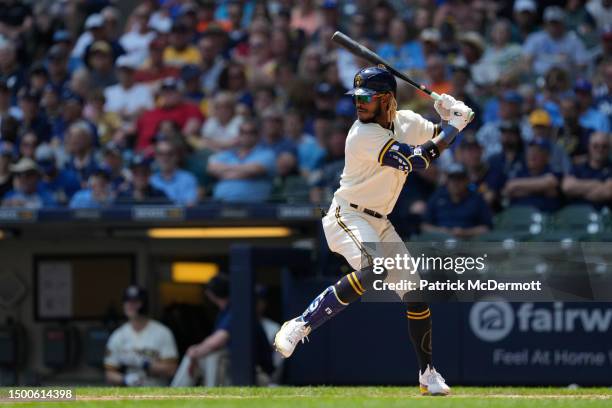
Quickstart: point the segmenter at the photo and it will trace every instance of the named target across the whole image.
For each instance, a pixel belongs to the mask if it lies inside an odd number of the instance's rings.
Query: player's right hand
[[[460,132],[468,125],[470,121],[470,117],[473,113],[471,108],[470,108],[462,102],[460,100],[450,108],[450,115],[449,124],[455,128]]]

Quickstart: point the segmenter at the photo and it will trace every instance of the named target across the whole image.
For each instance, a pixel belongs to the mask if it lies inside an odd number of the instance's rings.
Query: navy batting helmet
[[[346,93],[349,95],[374,95],[378,93],[391,92],[395,95],[396,94],[397,84],[395,77],[385,68],[377,66],[372,66],[361,69],[354,77],[354,87]]]

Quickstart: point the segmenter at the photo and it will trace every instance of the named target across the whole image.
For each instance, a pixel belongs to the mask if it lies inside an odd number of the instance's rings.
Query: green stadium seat
[[[283,195],[285,202],[290,203],[308,203],[310,200],[310,187],[307,181],[301,176],[298,175],[294,176],[289,176],[285,178],[283,191]]]
[[[441,232],[423,232],[419,234],[412,237],[409,241],[420,242],[444,242],[449,240],[453,240],[457,241],[458,239],[455,237],[453,235]]]
[[[530,234],[534,235],[538,234],[543,230],[544,216],[537,208],[528,206],[515,206],[507,209],[495,217],[494,224],[494,229],[525,234]]]
[[[525,241],[530,237],[530,233],[525,233],[513,231],[503,230],[494,230],[487,233],[478,236],[473,238],[472,241],[483,242],[502,242],[510,240],[515,241]]]
[[[594,234],[603,230],[602,217],[591,205],[570,205],[556,212],[549,221],[547,230],[558,231],[570,231],[579,234]]]

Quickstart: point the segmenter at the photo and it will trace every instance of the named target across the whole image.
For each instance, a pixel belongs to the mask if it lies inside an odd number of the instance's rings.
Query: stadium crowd
[[[359,68],[368,64],[331,42],[333,32],[342,30],[438,93],[450,93],[474,109],[476,118],[432,170],[410,174],[398,209],[422,215],[427,229],[456,228],[445,221],[459,220],[474,228],[463,231],[466,235],[481,233],[480,225],[490,225],[490,214],[513,205],[530,205],[548,213],[570,203],[588,203],[599,209],[612,204],[612,166],[610,158],[610,135],[612,124],[612,0],[533,1],[433,0],[346,1],[342,0],[144,0],[136,3],[107,0],[30,1],[4,0],[0,9],[0,199],[3,207],[39,208],[46,207],[95,208],[143,203],[171,203],[188,206],[207,201],[328,203],[343,169],[344,141],[355,116],[352,99],[344,95]],[[431,100],[399,80],[398,109],[411,109],[438,123]]]

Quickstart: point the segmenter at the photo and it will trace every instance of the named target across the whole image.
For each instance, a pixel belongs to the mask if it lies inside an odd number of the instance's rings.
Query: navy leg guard
[[[314,330],[332,318],[346,308],[348,304],[341,301],[338,297],[334,286],[330,286],[314,299],[302,315],[302,319]]]

